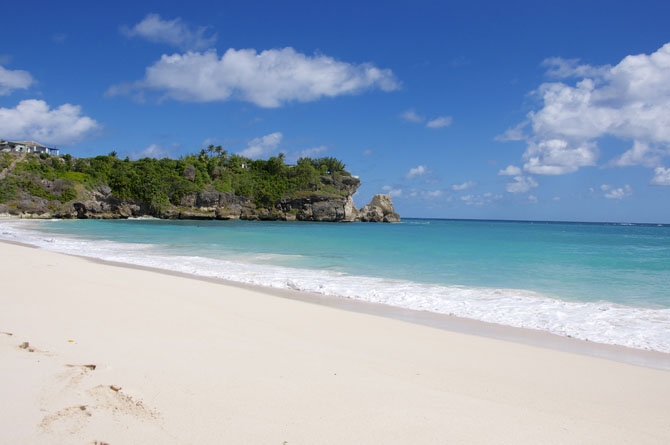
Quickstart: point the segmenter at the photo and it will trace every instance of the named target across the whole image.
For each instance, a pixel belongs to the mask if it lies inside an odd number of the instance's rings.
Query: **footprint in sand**
[[[122,388],[116,385],[99,385],[89,390],[88,394],[92,396],[95,401],[95,405],[97,409],[102,409],[111,411],[114,416],[130,416],[139,419],[144,419],[148,420],[157,419],[160,417],[159,413],[144,405],[143,401],[137,401],[130,396],[122,392]]]
[[[45,416],[42,420],[39,426],[45,433],[66,432],[72,434],[76,433],[86,426],[88,419],[92,414],[86,405],[81,405],[64,408],[53,414]]]
[[[40,424],[40,428],[47,434],[66,433],[74,434],[80,431],[88,425],[92,418],[111,418],[122,425],[131,419],[142,422],[160,420],[159,413],[146,406],[141,402],[122,392],[120,387],[113,385],[99,385],[86,391],[85,398],[89,400],[87,404],[66,407],[53,414],[45,416]]]
[[[66,388],[71,388],[80,384],[88,374],[96,369],[97,365],[93,364],[77,365],[70,364],[66,364],[67,370],[60,373],[57,377],[59,381],[63,382],[67,381]]]

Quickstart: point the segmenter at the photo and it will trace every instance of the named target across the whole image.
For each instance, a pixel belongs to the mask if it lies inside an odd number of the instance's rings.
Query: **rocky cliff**
[[[152,216],[168,219],[203,219],[234,220],[299,221],[336,222],[400,222],[400,217],[394,210],[391,198],[387,195],[375,195],[370,203],[359,210],[355,207],[351,193],[341,197],[336,197],[315,193],[304,197],[284,199],[271,208],[257,207],[251,199],[228,193],[210,192],[186,195],[182,200],[182,205],[169,208],[158,215],[153,214],[148,208],[140,203],[119,200],[113,197],[97,194],[90,199],[74,201],[70,210],[66,205],[63,210],[50,213],[44,209],[46,203],[42,202],[24,209],[26,214],[46,217],[75,218],[85,219],[90,218],[107,219]]]
[[[359,179],[345,172],[338,173],[326,172],[312,174],[305,187],[296,189],[277,198],[260,199],[258,194],[249,196],[229,191],[217,191],[214,182],[205,184],[200,191],[184,191],[177,194],[181,187],[192,185],[197,176],[187,166],[176,184],[167,180],[135,179],[139,185],[134,188],[135,194],[144,198],[121,197],[128,176],[98,175],[93,187],[93,174],[63,169],[63,160],[33,158],[28,160],[7,157],[4,161],[0,183],[0,213],[26,217],[98,219],[114,219],[149,216],[167,219],[220,219],[346,222],[397,222],[401,219],[394,210],[390,195],[377,195],[359,211],[354,205],[353,197],[360,185]],[[160,189],[166,197],[165,184],[171,186],[169,198],[156,204],[155,195],[147,192],[151,187]],[[95,159],[109,162],[112,166],[128,168],[126,162],[101,157]],[[285,166],[286,176],[277,176],[277,183],[300,174]],[[276,183],[264,176],[266,190]]]

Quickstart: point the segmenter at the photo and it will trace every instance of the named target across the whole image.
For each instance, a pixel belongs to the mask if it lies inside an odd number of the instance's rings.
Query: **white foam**
[[[3,224],[0,238],[32,244],[49,250],[163,269],[269,287],[292,289],[397,306],[409,309],[435,312],[517,327],[541,330],[564,336],[597,342],[670,353],[670,308],[642,308],[618,305],[608,302],[584,302],[566,301],[525,290],[428,285],[408,281],[349,275],[333,271],[299,269],[247,262],[238,257],[233,261],[192,256],[171,256],[163,254],[153,245],[127,244],[62,237],[45,237],[38,232],[30,230],[30,224]]]

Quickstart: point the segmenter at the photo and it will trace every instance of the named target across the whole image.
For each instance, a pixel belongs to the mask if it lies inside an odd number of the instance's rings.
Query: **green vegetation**
[[[253,160],[237,155],[230,155],[220,147],[210,146],[208,150],[201,150],[199,154],[185,156],[179,160],[145,158],[135,161],[119,159],[114,151],[105,156],[78,159],[68,155],[58,157],[50,156],[28,155],[11,167],[17,156],[3,153],[0,157],[0,170],[7,168],[8,172],[0,180],[0,204],[19,198],[20,190],[36,197],[64,202],[76,199],[81,191],[106,190],[119,199],[141,202],[148,206],[152,213],[159,213],[171,205],[180,206],[183,196],[206,191],[228,192],[252,199],[257,206],[270,208],[283,198],[302,196],[316,192],[323,195],[341,196],[347,192],[333,185],[334,181],[328,180],[350,175],[341,161],[328,157],[315,159],[301,158],[296,165],[287,165],[283,154],[264,160]]]

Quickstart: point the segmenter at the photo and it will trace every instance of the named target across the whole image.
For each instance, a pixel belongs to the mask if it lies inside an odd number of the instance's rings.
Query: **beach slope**
[[[105,264],[28,247],[0,242],[0,401],[0,444],[74,443],[211,444],[227,443],[276,444],[417,443],[670,444],[670,372],[523,344],[470,335],[279,297],[265,291],[153,271]]]

